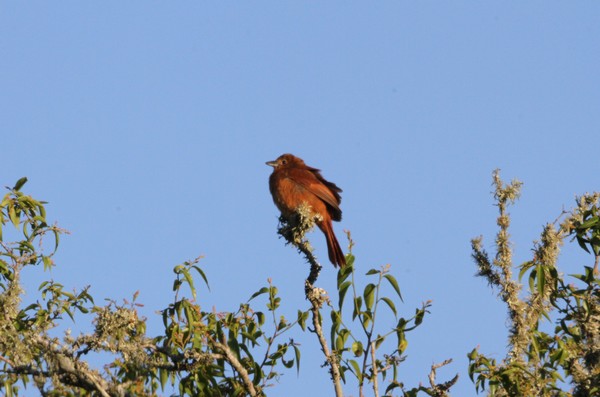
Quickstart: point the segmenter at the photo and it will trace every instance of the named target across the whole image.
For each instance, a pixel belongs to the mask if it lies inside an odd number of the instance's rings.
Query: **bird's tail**
[[[325,235],[327,244],[329,260],[335,267],[339,266],[343,268],[346,264],[345,256],[334,233],[331,221],[327,223],[323,222],[320,226]]]

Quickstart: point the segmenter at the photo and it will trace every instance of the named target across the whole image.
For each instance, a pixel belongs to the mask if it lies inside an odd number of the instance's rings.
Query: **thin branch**
[[[378,385],[378,375],[375,350],[376,350],[375,346],[375,342],[373,341],[370,346],[371,352],[371,356],[373,372],[373,386],[374,396],[377,397],[379,396]]]
[[[211,338],[211,340],[215,347],[216,347],[224,353],[226,361],[239,373],[249,394],[254,397],[259,395],[256,390],[255,386],[249,376],[247,371],[239,361],[228,346],[215,340]]]
[[[312,247],[305,237],[306,232],[310,231],[315,225],[315,221],[320,219],[313,216],[310,207],[304,204],[299,206],[296,216],[291,219],[280,217],[280,226],[278,233],[285,238],[288,243],[294,245],[305,258],[310,265],[310,271],[305,283],[305,295],[311,304],[311,309],[313,328],[312,332],[316,334],[330,369],[335,391],[337,397],[343,397],[343,393],[341,385],[341,377],[338,358],[334,353],[330,351],[322,329],[321,322],[320,310],[324,302],[327,301],[326,291],[320,288],[314,287],[322,267],[318,262],[314,256]]]
[[[312,288],[310,292],[307,294],[307,298],[311,303],[312,322],[314,330],[313,331],[317,336],[323,352],[330,368],[330,371],[334,385],[335,392],[337,397],[343,397],[343,393],[341,385],[341,378],[339,366],[339,361],[336,355],[330,351],[326,340],[324,336],[321,324],[320,309],[323,303],[326,299],[325,291],[319,288]]]
[[[441,384],[436,384],[436,373],[437,369],[443,366],[447,365],[452,362],[452,359],[448,359],[440,363],[431,365],[431,370],[429,376],[430,385],[431,387],[428,394],[434,397],[445,397],[449,396],[448,391],[454,384],[458,381],[459,375],[457,374],[450,380]]]

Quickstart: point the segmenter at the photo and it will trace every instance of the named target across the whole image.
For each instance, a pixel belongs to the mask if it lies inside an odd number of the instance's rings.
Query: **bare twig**
[[[222,343],[212,340],[212,342],[218,349],[222,351],[225,356],[225,358],[230,364],[240,375],[249,394],[254,397],[259,395],[247,371],[235,356],[228,346]]]
[[[321,322],[320,309],[327,298],[323,289],[313,287],[307,295],[307,299],[311,302],[311,310],[313,327],[313,331],[317,336],[323,352],[330,368],[330,372],[334,386],[335,392],[337,397],[343,397],[343,393],[341,385],[341,379],[338,356],[330,351],[322,329]]]
[[[426,392],[434,397],[448,397],[449,395],[448,390],[458,381],[459,375],[457,374],[450,380],[446,382],[440,384],[436,384],[436,370],[441,367],[446,365],[452,362],[452,359],[448,359],[440,363],[431,365],[431,370],[429,375],[430,389]]]
[[[378,375],[376,359],[376,353],[375,355],[376,348],[374,340],[373,342],[372,340],[370,348],[371,352],[371,356],[373,372],[373,386],[374,396],[377,397],[379,396],[378,387]]]
[[[334,352],[330,351],[322,329],[320,310],[323,304],[327,299],[326,291],[320,288],[314,287],[322,267],[317,261],[310,244],[304,235],[313,228],[317,219],[313,216],[310,208],[306,205],[301,205],[298,209],[296,216],[291,219],[280,217],[281,226],[277,232],[285,238],[288,243],[294,245],[305,258],[310,265],[310,271],[305,283],[305,295],[311,304],[311,311],[313,327],[313,331],[317,336],[320,344],[330,370],[335,391],[337,397],[343,397],[343,393],[341,385],[341,377],[338,357]]]

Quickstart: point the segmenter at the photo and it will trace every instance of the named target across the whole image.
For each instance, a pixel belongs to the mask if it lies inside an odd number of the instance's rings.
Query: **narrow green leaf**
[[[362,381],[363,375],[358,364],[355,360],[349,360],[349,362],[353,369],[359,383]]]
[[[384,276],[392,286],[396,292],[399,297],[402,302],[403,300],[402,296],[400,290],[400,289],[396,280],[392,275],[388,274],[384,275]]]
[[[249,302],[258,296],[266,293],[269,292],[269,288],[267,287],[262,287],[259,291],[256,292],[250,297]]]
[[[587,240],[578,235],[576,238],[577,241],[581,248],[583,248],[587,253],[591,253],[587,247],[586,244]]]
[[[300,364],[300,360],[301,354],[300,350],[297,345],[293,344],[294,351],[295,353],[295,357],[297,369],[297,374],[299,374]]]
[[[362,298],[359,296],[357,296],[353,301],[354,305],[353,314],[353,321],[356,317],[361,312],[362,306]]]
[[[384,298],[380,298],[380,300],[384,301],[392,311],[393,312],[395,317],[397,317],[397,312],[395,306],[395,305],[391,299],[387,297],[382,297]]]
[[[537,276],[537,272],[533,271],[531,271],[529,277],[529,288],[531,292],[534,292],[535,290],[535,280]]]
[[[164,369],[159,369],[159,375],[161,387],[161,390],[165,391],[164,390],[165,386],[168,379],[168,375],[169,375],[168,371]]]
[[[378,274],[382,271],[375,269],[371,269],[366,273],[367,277],[369,275]]]
[[[196,299],[196,290],[194,284],[193,279],[190,274],[188,269],[184,268],[182,271],[182,273],[184,277],[190,288],[193,298]]]
[[[202,278],[209,291],[210,291],[210,286],[207,278],[204,272],[199,266],[195,265],[193,265],[192,268],[197,271]]]
[[[537,274],[537,290],[540,295],[544,295],[543,294],[545,287],[545,273],[544,268],[542,265],[538,265],[536,270]]]
[[[351,282],[349,281],[345,281],[338,287],[339,293],[339,305],[340,311],[343,306],[344,299],[349,287],[351,286]]]
[[[594,226],[600,222],[600,218],[598,217],[593,217],[583,222],[580,226],[579,224],[578,229],[588,229]]]
[[[13,190],[18,191],[19,191],[24,184],[28,181],[27,177],[21,177],[16,183],[13,188]]]
[[[19,223],[19,217],[16,212],[15,207],[13,203],[10,203],[8,207],[9,215],[9,219],[10,217],[11,221],[15,227],[18,227]]]
[[[534,265],[534,262],[530,261],[526,261],[528,262],[524,262],[520,267],[519,277],[518,275],[519,282],[521,280],[525,272],[529,269]]]

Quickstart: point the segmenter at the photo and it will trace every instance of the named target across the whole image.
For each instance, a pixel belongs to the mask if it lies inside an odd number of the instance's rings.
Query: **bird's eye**
[[[283,165],[287,164],[287,159],[282,159],[281,162]]]

